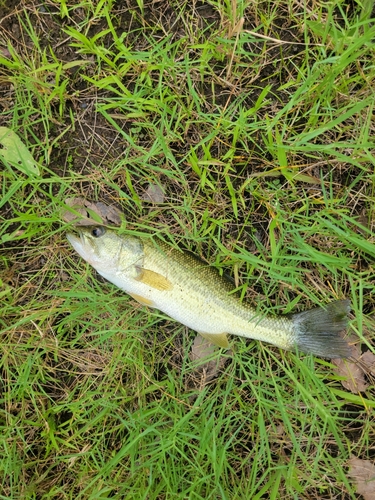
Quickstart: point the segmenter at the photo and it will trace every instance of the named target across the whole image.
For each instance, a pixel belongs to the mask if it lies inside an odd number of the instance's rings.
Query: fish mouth
[[[66,236],[67,239],[71,245],[75,248],[75,245],[80,244],[84,243],[83,242],[82,234],[80,232],[78,236],[75,234],[71,233],[67,233]]]
[[[85,241],[83,233],[79,232],[78,235],[71,233],[67,233],[66,236],[68,241],[81,257],[86,258],[87,258],[88,248],[87,249],[87,244]]]

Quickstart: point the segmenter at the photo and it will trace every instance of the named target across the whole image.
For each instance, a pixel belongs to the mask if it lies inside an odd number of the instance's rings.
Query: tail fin
[[[306,352],[319,356],[329,358],[345,358],[350,357],[350,351],[347,342],[339,336],[339,332],[345,329],[347,325],[347,315],[350,310],[350,300],[343,300],[330,303],[324,308],[317,308],[292,315],[292,319],[297,337],[296,342],[297,349]]]

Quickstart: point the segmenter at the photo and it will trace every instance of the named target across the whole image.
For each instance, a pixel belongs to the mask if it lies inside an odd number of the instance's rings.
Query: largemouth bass
[[[126,292],[142,304],[158,309],[179,322],[196,331],[215,344],[225,348],[229,347],[227,334],[240,336],[267,342],[287,350],[295,349],[328,358],[349,357],[348,345],[338,334],[347,326],[347,314],[351,308],[349,300],[334,301],[324,308],[317,308],[287,316],[261,316],[248,304],[240,301],[233,291],[232,283],[220,275],[218,271],[188,253],[176,250],[160,240],[156,246],[150,239],[121,234],[101,226],[78,228],[79,235],[68,234],[67,238],[79,255],[95,268],[100,275]]]

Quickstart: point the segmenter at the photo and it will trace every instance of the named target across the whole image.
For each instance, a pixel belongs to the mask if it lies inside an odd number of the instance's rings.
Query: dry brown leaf
[[[156,203],[163,203],[165,198],[165,186],[152,183],[149,183],[147,190],[145,192],[142,197],[142,200],[149,202]]]
[[[91,226],[96,224],[111,225],[121,225],[122,217],[122,213],[116,208],[101,202],[91,202],[81,197],[76,197],[72,198],[67,198],[64,203],[73,210],[67,210],[63,212],[62,217],[65,222],[72,222],[79,226]]]
[[[360,362],[361,354],[360,346],[354,343],[350,345],[351,356],[352,362],[347,359],[336,359],[332,360],[333,364],[337,366],[335,372],[338,376],[346,378],[340,382],[345,388],[353,393],[357,393],[365,391],[368,386],[364,376],[365,374]],[[354,336],[352,339],[348,339],[349,344],[357,340]]]
[[[198,334],[195,339],[189,356],[191,361],[194,363],[195,371],[201,375],[200,387],[201,385],[202,389],[204,385],[216,377],[225,364],[228,358],[232,356],[232,351],[227,351],[225,354],[210,360],[215,352],[219,350],[219,348]]]
[[[267,433],[270,441],[275,443],[282,442],[284,441],[286,437],[286,433],[284,425],[280,422],[276,427],[272,427],[268,428]]]
[[[375,376],[375,356],[370,350],[364,352],[360,358],[361,365],[366,372],[371,374]]]
[[[348,474],[354,481],[356,486],[356,491],[364,497],[364,500],[375,500],[375,465],[369,460],[364,460],[354,457],[353,457],[347,462],[350,467]]]
[[[190,356],[191,361],[197,362],[203,360],[203,363],[206,358],[211,357],[218,348],[208,340],[204,339],[201,335],[196,335],[191,351]],[[198,365],[202,363],[197,363]]]
[[[345,380],[340,380],[343,387],[355,394],[367,390],[368,384],[365,380],[363,370],[359,364],[353,363],[347,360],[338,359],[333,361],[337,368],[334,372],[341,377],[345,377]]]
[[[0,55],[4,56],[3,57],[11,59],[12,56],[9,50],[5,47],[0,47]]]

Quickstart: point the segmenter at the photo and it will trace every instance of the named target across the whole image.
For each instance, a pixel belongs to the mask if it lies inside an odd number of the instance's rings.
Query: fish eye
[[[91,235],[96,238],[98,238],[102,236],[105,232],[105,228],[100,226],[98,227],[94,227],[91,231]]]

